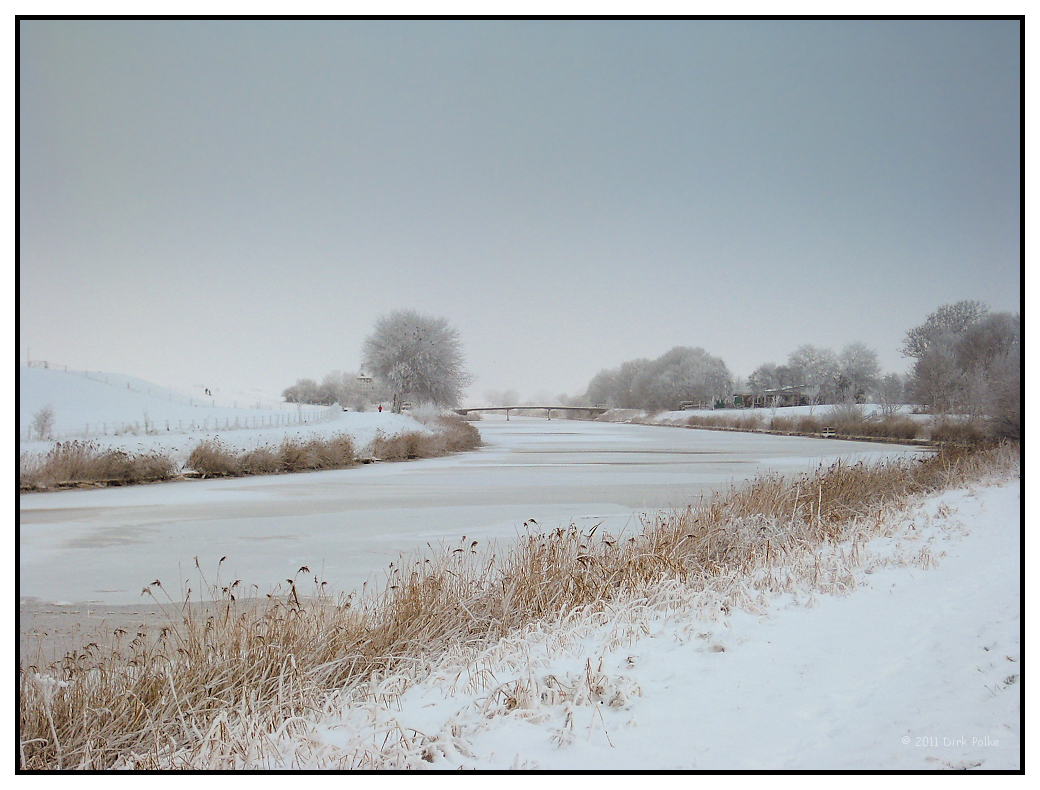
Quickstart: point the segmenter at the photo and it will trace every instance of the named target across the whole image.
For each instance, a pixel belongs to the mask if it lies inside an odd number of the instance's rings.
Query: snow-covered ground
[[[728,590],[696,595],[667,584],[651,592],[657,601],[621,604],[602,614],[529,630],[486,650],[455,652],[417,680],[399,676],[382,679],[360,691],[330,699],[323,713],[305,719],[305,731],[281,738],[279,767],[329,768],[341,765],[453,769],[644,770],[662,769],[867,770],[1017,769],[1021,766],[1020,485],[1017,479],[998,485],[946,492],[893,515],[883,535],[845,555],[839,570],[855,577],[855,589],[839,595],[805,584],[799,592],[770,599],[753,591]]]
[[[119,374],[70,372],[54,368],[21,368],[19,372],[19,436],[24,438],[31,430],[35,415],[47,405],[54,411],[54,435],[56,439],[91,439],[101,446],[136,452],[163,451],[182,464],[194,446],[204,439],[217,439],[233,449],[246,450],[260,446],[280,444],[284,438],[349,433],[359,448],[371,442],[377,430],[389,436],[408,431],[427,431],[424,425],[408,415],[396,415],[386,411],[344,412],[337,407],[298,406],[274,401],[273,397],[257,393],[241,393],[242,399],[214,388],[212,398],[198,392],[183,393]],[[51,448],[53,441],[20,441],[21,452],[40,453]]]
[[[379,767],[577,769],[1015,769],[1020,767],[1021,653],[1020,479],[923,498],[908,510],[891,513],[882,536],[820,559],[856,585],[844,592],[810,587],[772,598],[736,585],[695,593],[665,584],[605,612],[539,626],[483,650],[459,649],[412,677],[394,676],[329,699],[325,707],[283,732],[267,765],[290,768]],[[21,496],[22,514],[55,507],[58,516],[84,520],[112,498],[141,511],[156,498],[182,508],[216,497],[224,520],[204,535],[185,529],[183,555],[232,553],[213,542],[257,506],[295,540],[303,534],[287,509],[304,500],[312,510],[332,488],[345,490],[339,471],[286,480],[205,481],[192,485]],[[743,434],[663,431],[669,434],[700,434],[689,450],[676,447],[630,468],[619,465],[626,437],[654,428],[614,425],[600,436],[600,456],[583,451],[580,474],[603,490],[581,513],[610,513],[622,482],[679,478],[678,470],[720,468],[723,481],[751,467],[745,458],[715,446],[724,441],[773,468],[803,470],[817,445],[842,454],[854,443]],[[196,394],[150,392],[53,370],[21,369],[20,426],[50,402],[59,426],[132,419],[146,410],[151,421],[275,415],[280,409],[242,408],[246,401],[195,406]],[[349,432],[361,446],[375,434],[423,427],[407,415],[338,413],[323,422],[294,426],[98,437],[101,444],[184,455],[195,442],[212,435],[241,448],[279,442],[284,435]],[[539,489],[554,496],[572,462],[531,452],[539,442],[569,453],[572,428],[556,420],[541,430],[486,449],[469,459],[513,480],[544,474]],[[362,488],[415,475],[433,500],[457,493],[462,460],[439,459],[393,468],[352,470],[351,486]],[[86,564],[97,563],[100,550],[116,557],[135,541],[121,537],[112,543],[76,547]],[[511,529],[533,511],[502,500],[493,517]],[[500,498],[515,488],[496,477],[497,487],[480,480],[483,495]],[[349,513],[337,505],[327,518],[340,534]],[[409,550],[420,533],[403,532],[393,549]],[[139,531],[150,535],[170,518],[164,511]],[[91,526],[94,532],[127,529],[121,519]],[[171,545],[153,545],[151,557],[171,557]],[[70,524],[56,521],[53,532],[70,541]],[[76,575],[76,563],[64,561],[56,573]],[[282,563],[297,558],[278,543]],[[22,450],[46,449],[49,443],[27,443]],[[528,457],[540,462],[530,469],[517,463]],[[868,448],[881,458],[897,450]],[[23,530],[21,574],[28,551]],[[273,511],[275,491],[287,490]],[[399,503],[398,488],[385,489]]]

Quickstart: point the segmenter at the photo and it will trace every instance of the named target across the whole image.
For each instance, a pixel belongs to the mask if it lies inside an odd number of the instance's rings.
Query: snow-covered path
[[[925,500],[899,516],[889,537],[877,538],[861,550],[856,590],[844,596],[805,592],[764,602],[757,612],[684,602],[678,590],[668,613],[619,609],[614,615],[557,629],[532,631],[476,655],[451,657],[428,678],[399,694],[401,679],[389,678],[372,698],[333,701],[308,738],[283,742],[285,766],[332,767],[342,759],[361,766],[391,743],[382,756],[399,767],[573,769],[1017,769],[1020,764],[1020,481],[997,486],[949,492]]]

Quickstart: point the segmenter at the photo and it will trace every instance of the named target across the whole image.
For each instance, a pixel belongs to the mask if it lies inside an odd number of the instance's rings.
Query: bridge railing
[[[465,415],[471,412],[494,411],[504,411],[508,422],[510,411],[518,412],[525,411],[546,411],[547,419],[551,420],[551,415],[553,411],[587,412],[591,414],[602,414],[608,410],[605,406],[540,406],[524,405],[522,406],[509,406],[469,407],[461,408],[454,410],[461,415]]]

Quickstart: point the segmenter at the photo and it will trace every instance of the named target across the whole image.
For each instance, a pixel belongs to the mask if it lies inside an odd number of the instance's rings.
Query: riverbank
[[[475,449],[481,445],[479,430],[455,414],[430,411],[422,414],[421,423],[409,418],[391,423],[399,432],[387,434],[377,427],[368,444],[358,447],[355,438],[359,427],[367,427],[371,420],[342,419],[329,422],[341,428],[338,433],[312,431],[307,437],[283,435],[279,444],[265,443],[257,436],[238,436],[230,441],[217,436],[195,440],[183,461],[178,461],[176,452],[164,449],[163,436],[154,437],[149,448],[133,452],[109,446],[100,440],[75,440],[55,443],[44,452],[20,454],[19,487],[21,493],[64,490],[72,488],[100,488],[221,477],[236,477],[348,468],[365,463],[422,459]],[[344,423],[355,430],[342,430]],[[409,422],[416,426],[406,431]]]
[[[930,454],[930,450],[886,445],[735,433],[665,430],[660,427],[581,421],[504,418],[480,422],[483,446],[475,451],[404,463],[379,463],[299,474],[209,479],[177,483],[23,494],[19,498],[19,593],[44,600],[122,604],[140,603],[142,587],[157,578],[168,584],[190,577],[195,557],[209,573],[225,555],[224,572],[257,584],[266,594],[305,564],[340,591],[385,583],[383,571],[404,552],[430,544],[480,541],[479,546],[512,544],[529,520],[548,530],[574,523],[617,533],[636,530],[642,514],[696,500],[721,486],[739,484],[761,474],[797,474],[840,459],[868,464]]]
[[[93,652],[64,667],[65,676],[23,673],[23,748],[27,767],[43,767],[57,756],[65,767],[328,768],[589,767],[607,747],[614,767],[718,767],[883,767],[909,765],[940,767],[1015,767],[1014,724],[1018,653],[1014,637],[1017,522],[1017,486],[980,509],[971,504],[979,488],[1018,474],[1018,448],[873,466],[838,463],[803,478],[762,478],[686,509],[648,518],[641,534],[629,538],[597,528],[539,532],[491,560],[468,543],[391,569],[386,590],[329,607],[319,593],[317,607],[297,599],[293,582],[257,617],[236,609],[230,617],[186,621],[158,642],[138,641],[131,653],[133,691],[91,687],[92,669],[104,667],[106,679],[123,677],[112,657]],[[1003,631],[962,640],[966,671],[976,667],[975,649],[1000,650],[1008,663],[987,665],[985,677],[953,674],[947,647],[926,657],[895,642],[883,663],[874,633],[859,627],[860,643],[840,637],[865,673],[826,673],[835,666],[827,639],[793,640],[774,602],[794,594],[796,608],[821,606],[834,615],[808,629],[818,637],[839,624],[866,622],[820,600],[868,585],[890,595],[888,569],[936,567],[964,533],[956,512],[997,516],[966,553],[944,591],[972,578],[963,595],[998,592]],[[678,685],[645,669],[676,666],[659,648],[689,643],[691,678],[706,679],[720,663],[733,669],[734,679],[775,656],[755,619],[781,617],[769,634],[789,649],[770,671],[771,695],[749,697],[736,689],[711,704],[713,728],[726,735],[776,718],[756,708],[775,698],[778,709],[808,698],[799,679],[810,665],[820,701],[846,700],[811,717],[811,722],[843,724],[843,734],[808,732],[796,716],[773,741],[740,744],[707,739],[695,754],[666,746],[697,723],[681,713],[705,695],[703,681]],[[867,677],[881,685],[894,658],[935,674],[927,689],[943,689],[945,708],[922,696],[922,709],[941,711],[944,723],[1003,742],[1006,750],[909,751],[893,739],[924,735],[931,718],[890,719],[915,686],[879,697]],[[926,627],[919,608],[899,604],[885,634],[949,635],[949,617],[939,610]],[[974,688],[986,681],[991,694],[1008,702],[980,719]],[[100,747],[127,741],[124,714],[135,720],[134,737],[164,748]],[[659,745],[652,751],[629,731],[636,715],[647,726]],[[77,704],[109,713],[85,730]],[[547,662],[515,648],[543,642],[547,636]],[[855,717],[845,710],[859,699],[871,703]],[[149,714],[143,731],[138,707],[144,702]],[[995,610],[986,603],[979,613],[991,622]],[[866,735],[880,745],[860,753]],[[160,675],[149,692],[152,663]],[[603,647],[588,641],[602,629]],[[605,742],[593,751],[575,744]],[[911,584],[903,597],[919,601]],[[975,634],[968,616],[962,634]],[[648,644],[642,634],[667,637]],[[713,694],[730,686],[712,681]],[[973,711],[974,720],[951,713]],[[251,698],[248,712],[236,703]]]
[[[799,436],[816,438],[903,445],[912,447],[973,446],[986,442],[986,432],[978,422],[963,416],[916,414],[905,407],[884,415],[879,407],[868,405],[858,406],[840,405],[831,407],[789,407],[781,409],[730,409],[677,411],[650,413],[634,409],[612,409],[595,419],[605,421],[785,436]]]

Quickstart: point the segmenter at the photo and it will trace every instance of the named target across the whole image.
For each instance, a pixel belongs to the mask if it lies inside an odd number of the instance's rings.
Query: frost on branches
[[[400,412],[403,400],[408,399],[450,407],[458,406],[463,389],[473,380],[464,369],[464,354],[458,331],[444,319],[424,315],[412,310],[400,310],[379,318],[376,322],[373,333],[366,338],[363,345],[363,354],[366,368],[389,387],[393,395],[393,411]]]

